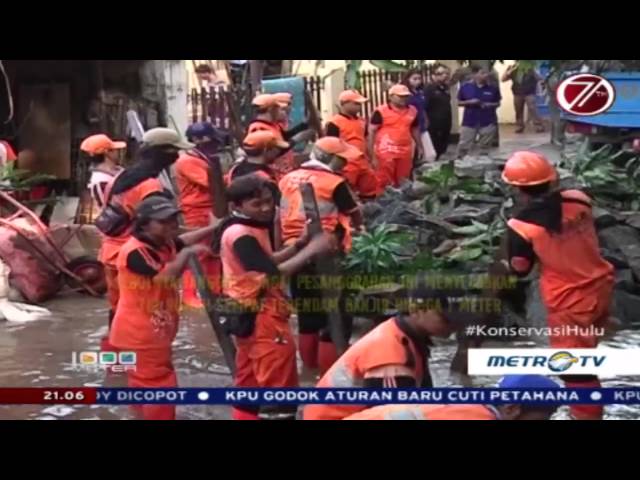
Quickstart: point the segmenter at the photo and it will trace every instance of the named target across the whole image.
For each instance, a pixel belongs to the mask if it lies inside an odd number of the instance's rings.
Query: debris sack
[[[43,254],[49,259],[57,258],[56,253],[39,232],[25,218],[11,221],[22,233],[17,232],[8,226],[0,225],[0,259],[9,266],[11,272],[9,278],[10,285],[18,290],[29,303],[40,303],[53,297],[63,286],[63,275],[45,259]]]

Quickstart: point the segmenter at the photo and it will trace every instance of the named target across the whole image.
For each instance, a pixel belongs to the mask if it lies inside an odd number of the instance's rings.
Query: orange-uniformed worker
[[[186,150],[177,160],[175,166],[175,174],[179,205],[182,212],[185,226],[190,229],[195,229],[209,225],[214,206],[209,184],[209,163],[207,159],[207,155],[214,155],[217,150],[219,142],[215,128],[208,122],[197,122],[189,127],[186,133],[187,139],[196,145],[196,150]],[[198,259],[203,268],[206,279],[212,292],[220,293],[221,267],[219,258],[206,253],[199,256]],[[203,304],[199,296],[195,278],[191,270],[187,269],[183,274],[182,297],[182,304],[194,308],[201,308]],[[205,245],[211,245],[211,238],[206,238],[201,242]]]
[[[273,168],[274,162],[280,155],[281,151],[288,148],[289,144],[283,141],[271,131],[264,130],[259,130],[247,135],[243,141],[243,150],[246,156],[244,159],[234,165],[227,174],[225,178],[227,185],[240,176],[250,174],[256,174],[268,181],[268,186],[272,191],[276,204],[276,216],[274,222],[270,228],[270,235],[273,240],[275,249],[278,250],[281,246],[281,236],[279,220],[279,211],[280,193],[277,182],[277,175]]]
[[[348,161],[343,171],[344,176],[352,188],[362,200],[369,200],[375,198],[380,192],[378,184],[378,179],[366,155],[367,150],[366,133],[366,121],[360,117],[362,105],[369,100],[354,90],[346,90],[339,95],[340,112],[332,117],[326,125],[325,131],[327,136],[337,137],[358,149],[362,154],[355,160]]]
[[[258,130],[248,134],[244,139],[242,148],[246,156],[240,161],[233,165],[225,177],[225,182],[228,186],[232,181],[241,176],[253,173],[257,174],[272,182],[277,188],[276,176],[273,167],[274,161],[280,156],[282,151],[289,148],[289,144],[278,135],[269,130]]]
[[[464,405],[408,404],[398,405],[383,405],[370,408],[347,417],[343,420],[548,420],[557,409],[557,405],[543,404],[507,404],[495,406],[491,405]],[[498,388],[513,389],[559,389],[560,385],[551,379],[540,375],[510,375],[504,377],[498,384]]]
[[[174,202],[163,196],[152,196],[144,199],[136,208],[135,219],[131,235],[120,250],[117,261],[120,296],[109,340],[117,348],[136,352],[136,369],[128,372],[128,387],[133,388],[177,388],[176,373],[172,364],[172,343],[178,330],[179,308],[178,280],[187,263],[189,256],[210,252],[210,248],[198,243],[212,234],[215,224],[178,236],[179,226],[177,218],[179,211]],[[175,420],[175,405],[144,405],[138,410],[144,420]]]
[[[277,180],[297,167],[295,163],[294,153],[292,149],[295,143],[306,141],[310,136],[310,131],[307,123],[304,122],[290,129],[284,128],[284,121],[288,126],[288,110],[290,107],[290,101],[284,100],[286,95],[288,99],[288,94],[261,94],[256,96],[252,102],[256,111],[255,117],[248,127],[248,134],[258,130],[265,130],[272,131],[279,140],[289,143],[288,147],[282,149],[281,154],[275,161],[273,165]]]
[[[291,313],[279,277],[283,275],[291,275],[303,267],[312,256],[336,249],[336,243],[332,236],[324,233],[307,242],[308,236],[304,234],[290,245],[278,252],[274,252],[269,236],[269,229],[274,219],[275,205],[272,192],[266,180],[254,173],[236,178],[228,188],[226,194],[230,204],[231,214],[222,223],[214,241],[214,251],[219,251],[223,265],[223,298],[231,300],[228,313],[223,313],[229,334],[235,335],[237,350],[234,386],[247,388],[256,387],[284,388],[298,386],[295,349],[295,341],[288,322]],[[271,413],[294,417],[296,406],[284,406],[264,409],[248,406],[235,406],[232,411],[234,419],[258,419],[260,414]]]
[[[407,303],[400,309],[406,312],[383,322],[352,345],[331,367],[318,382],[317,388],[409,388],[416,387],[427,388],[432,386],[428,363],[430,336],[448,337],[453,329],[452,321],[455,310],[455,301],[451,300],[453,291],[433,288],[433,284],[426,275],[420,275],[407,294]],[[304,420],[338,420],[366,409],[367,405],[307,405],[304,409]]]
[[[250,124],[247,131],[249,134],[259,130],[264,130],[272,132],[280,142],[285,142],[285,135],[279,122],[282,120],[282,105],[274,94],[260,94],[255,97],[252,102],[256,113],[254,119]],[[290,146],[281,150],[280,154],[276,159],[273,165],[274,171],[278,180],[287,173],[295,168],[293,153]]]
[[[360,208],[347,183],[340,173],[346,163],[359,157],[361,152],[336,137],[323,137],[315,143],[309,161],[302,164],[300,168],[286,175],[280,182],[279,187],[281,192],[280,217],[283,241],[285,245],[291,245],[303,232],[307,221],[300,191],[300,184],[309,182],[313,185],[323,228],[326,232],[335,233],[341,242],[341,253],[349,253],[351,246],[351,229],[362,227],[362,216]],[[326,311],[317,307],[298,309],[299,343],[299,352],[304,365],[308,368],[319,368],[323,373],[337,358],[337,350],[331,339]],[[291,294],[298,304],[317,305],[324,296],[321,288],[311,286],[307,279],[317,277],[318,273],[314,264],[310,263],[291,279]],[[351,318],[343,312],[346,308],[342,308],[345,334],[350,338]]]
[[[516,187],[524,207],[517,215],[508,221],[509,268],[518,275],[527,275],[537,259],[540,266],[540,285],[541,295],[547,310],[548,325],[552,328],[550,343],[552,348],[596,348],[599,338],[592,334],[588,327],[604,327],[608,319],[609,309],[614,282],[613,268],[600,254],[590,198],[579,190],[558,190],[553,187],[558,176],[553,166],[540,154],[528,151],[520,151],[513,154],[506,163],[502,176],[505,182]],[[572,416],[578,419],[598,419],[602,417],[602,405],[571,405]],[[601,384],[596,376],[565,375],[563,379],[568,387],[598,388]],[[583,332],[561,331],[560,327],[583,327]]]
[[[87,138],[80,144],[80,150],[89,155],[92,163],[91,176],[88,184],[88,188],[92,199],[92,214],[91,218],[95,218],[99,212],[104,207],[105,199],[105,193],[107,186],[122,169],[120,165],[120,152],[127,147],[125,142],[114,141],[104,134],[97,134]]]
[[[154,128],[145,133],[143,137],[143,144],[136,162],[115,177],[106,189],[105,198],[106,205],[116,206],[122,217],[122,223],[127,226],[123,233],[113,236],[105,235],[99,254],[99,261],[104,264],[107,286],[107,294],[111,309],[110,316],[110,324],[115,313],[119,297],[117,258],[122,247],[131,236],[131,223],[136,207],[148,196],[165,194],[163,187],[157,177],[165,169],[176,161],[180,150],[192,148],[193,144],[183,141],[174,130],[166,128]],[[107,351],[112,349],[106,337],[102,340],[102,348]]]
[[[401,182],[411,176],[413,165],[414,147],[418,158],[423,157],[423,149],[420,137],[418,114],[414,106],[407,104],[412,92],[405,85],[397,84],[389,89],[389,103],[378,108],[371,117],[368,144],[369,154],[372,164],[377,169],[381,189],[391,184],[397,188]]]
[[[280,118],[278,122],[282,132],[283,138],[288,142],[292,144],[309,141],[316,133],[309,126],[308,118],[304,121],[292,128],[289,128],[289,118],[292,110],[293,98],[292,94],[285,92],[275,93],[274,96],[280,107]]]

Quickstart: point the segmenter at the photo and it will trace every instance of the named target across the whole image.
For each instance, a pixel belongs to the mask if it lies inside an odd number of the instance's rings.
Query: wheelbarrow
[[[4,192],[0,190],[0,199],[14,207],[16,211],[8,217],[0,219],[0,225],[15,231],[29,246],[32,253],[53,267],[55,271],[64,275],[65,283],[74,290],[83,291],[94,296],[102,296],[106,291],[106,283],[103,265],[96,258],[85,256],[69,259],[62,249],[76,235],[83,225],[73,226],[68,234],[63,238],[55,241],[48,226],[41,220],[37,214]],[[52,250],[45,252],[37,243],[31,240],[30,235],[33,231],[28,231],[19,224],[28,222]]]

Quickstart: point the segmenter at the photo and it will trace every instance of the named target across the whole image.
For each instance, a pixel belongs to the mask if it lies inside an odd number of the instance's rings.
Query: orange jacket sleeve
[[[359,366],[363,373],[381,367],[395,365],[401,366],[406,364],[407,360],[407,356],[405,348],[398,342],[385,342],[385,344],[382,348],[370,349],[363,353],[359,363]]]
[[[151,194],[163,192],[163,186],[157,178],[151,178],[146,180],[145,180],[130,190],[124,193],[121,204],[130,215],[132,216],[139,203]]]

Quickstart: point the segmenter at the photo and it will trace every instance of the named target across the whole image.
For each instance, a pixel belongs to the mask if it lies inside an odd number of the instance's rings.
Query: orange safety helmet
[[[80,146],[80,149],[91,156],[101,155],[110,150],[115,150],[127,148],[126,142],[118,141],[114,141],[104,134],[96,134],[84,139]]]
[[[557,173],[555,169],[543,155],[529,151],[517,151],[511,155],[506,164],[502,173],[502,180],[511,185],[518,186],[530,186],[537,185],[553,181],[557,179]]]

